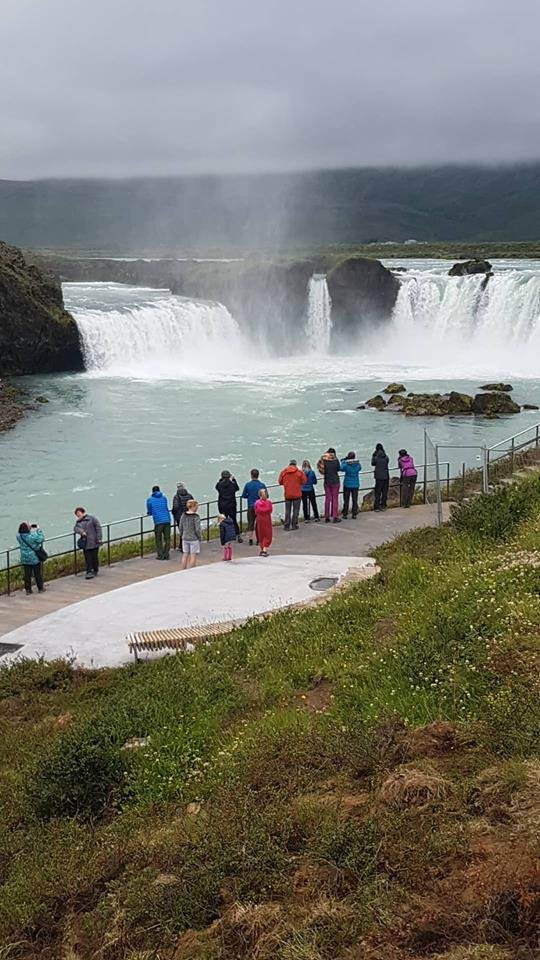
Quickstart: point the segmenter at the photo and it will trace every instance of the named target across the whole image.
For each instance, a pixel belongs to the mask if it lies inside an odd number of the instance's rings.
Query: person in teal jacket
[[[355,452],[350,451],[345,459],[341,461],[340,470],[344,473],[343,490],[343,508],[342,515],[345,520],[348,516],[349,506],[352,500],[352,508],[351,515],[353,519],[356,518],[358,511],[358,499],[360,483],[360,477],[361,465],[356,456]]]
[[[32,594],[32,577],[34,577],[38,592],[44,592],[42,563],[36,552],[42,547],[44,540],[44,535],[40,528],[36,525],[30,526],[28,523],[24,522],[20,524],[18,531],[17,540],[19,545],[21,565],[23,566],[25,591],[27,595]]]

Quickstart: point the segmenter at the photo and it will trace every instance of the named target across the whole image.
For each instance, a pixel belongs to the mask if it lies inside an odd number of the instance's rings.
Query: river
[[[401,380],[410,390],[475,392],[489,378],[512,380],[515,400],[540,404],[540,261],[499,261],[485,293],[481,288],[482,277],[448,278],[445,261],[392,261],[407,268],[392,320],[376,332],[366,333],[335,355],[330,344],[331,316],[323,288],[320,301],[306,306],[306,318],[299,318],[298,344],[305,342],[302,329],[320,331],[320,344],[309,342],[305,352],[281,357],[263,349],[264,337],[246,337],[225,308],[218,304],[186,301],[162,290],[127,287],[116,284],[65,284],[65,304],[77,318],[85,342],[88,370],[81,374],[21,378],[33,395],[44,394],[50,400],[1,437],[2,495],[0,506],[0,549],[13,545],[19,521],[39,522],[49,536],[71,529],[74,507],[81,504],[105,521],[141,514],[151,486],[157,482],[171,497],[180,479],[200,501],[211,497],[221,469],[229,468],[242,484],[254,465],[270,484],[290,458],[315,460],[331,444],[344,456],[350,449],[359,453],[365,475],[370,475],[369,461],[375,442],[382,441],[394,463],[402,446],[422,462],[424,427],[439,443],[491,444],[540,420],[540,410],[494,421],[478,418],[412,419],[389,413],[354,409],[392,380]],[[451,453],[453,464],[476,463],[477,451]]]

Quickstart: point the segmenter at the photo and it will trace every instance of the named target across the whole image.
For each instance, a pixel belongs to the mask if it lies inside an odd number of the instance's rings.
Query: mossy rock
[[[379,410],[383,410],[386,406],[386,402],[383,397],[379,394],[371,398],[366,401],[366,407],[373,408]]]
[[[488,393],[476,394],[473,401],[473,412],[476,414],[490,416],[502,414],[502,415],[519,413],[521,409],[519,405],[513,401],[507,393],[497,392],[486,392]]]
[[[398,383],[390,383],[383,391],[384,394],[394,394],[405,393],[406,389],[405,385]]]
[[[484,385],[480,387],[481,390],[493,392],[499,392],[508,393],[513,391],[513,385],[501,382],[496,383],[489,383]]]

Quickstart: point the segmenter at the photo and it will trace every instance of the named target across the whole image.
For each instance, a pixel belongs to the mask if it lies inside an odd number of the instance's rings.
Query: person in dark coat
[[[79,539],[80,547],[83,551],[86,565],[86,579],[92,579],[98,574],[99,568],[99,548],[102,542],[102,530],[100,522],[96,517],[89,515],[83,507],[77,507],[74,512],[77,519],[74,530]]]
[[[237,522],[237,508],[236,495],[239,491],[239,487],[235,478],[228,470],[223,470],[220,479],[217,483],[215,488],[218,493],[218,507],[219,513],[230,518],[233,522],[237,539],[239,543],[243,542],[240,533],[240,529]]]
[[[180,519],[186,508],[187,502],[193,498],[191,492],[190,494],[182,481],[177,484],[177,490],[173,499],[172,510],[171,510],[176,527],[179,527]],[[182,541],[180,536],[178,549],[182,552]]]
[[[229,561],[233,559],[232,550],[232,544],[236,539],[236,533],[234,524],[231,518],[220,514],[218,517],[220,536],[220,541],[223,547],[224,552],[223,557],[223,561]]]
[[[374,492],[374,511],[382,511],[387,509],[387,501],[390,475],[389,472],[389,459],[381,443],[377,443],[371,460],[371,464],[374,468],[375,489]]]

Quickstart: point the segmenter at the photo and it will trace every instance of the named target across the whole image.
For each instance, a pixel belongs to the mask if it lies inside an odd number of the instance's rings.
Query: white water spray
[[[504,270],[485,281],[484,276],[449,277],[442,272],[416,270],[403,278],[393,314],[391,326],[386,332],[385,343],[387,355],[398,356],[405,362],[416,362],[434,368],[454,366],[456,376],[472,370],[489,369],[512,372],[526,376],[538,375],[538,358],[540,354],[540,276],[538,271]]]
[[[159,379],[178,379],[182,377],[203,377],[207,374],[226,373],[246,355],[245,343],[238,325],[227,309],[218,302],[193,301],[171,295],[168,291],[127,288],[114,284],[72,284],[68,300],[76,299],[72,309],[80,332],[86,369],[96,375]]]
[[[308,309],[306,329],[306,337],[309,348],[312,352],[327,354],[329,349],[332,329],[331,300],[325,275],[316,274],[309,280],[308,295]]]

